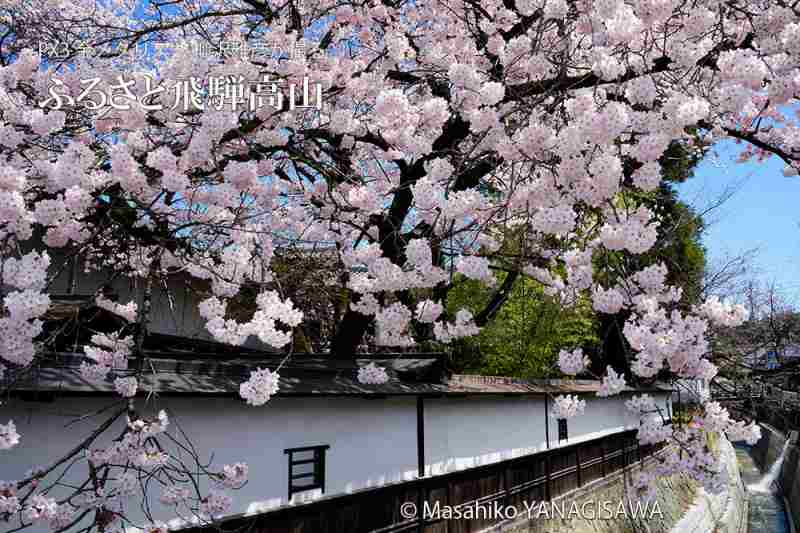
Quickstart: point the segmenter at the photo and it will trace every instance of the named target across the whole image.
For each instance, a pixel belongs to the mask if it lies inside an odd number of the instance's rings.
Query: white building
[[[241,489],[229,492],[235,499],[230,514],[252,514],[422,478],[426,479],[485,466],[635,429],[639,421],[623,407],[633,390],[611,398],[595,397],[599,382],[577,381],[530,382],[506,378],[448,375],[438,355],[388,354],[374,361],[387,369],[391,380],[382,385],[362,385],[356,378],[358,368],[369,360],[297,354],[284,363],[284,354],[228,346],[210,341],[196,310],[196,293],[186,289],[185,281],[177,277],[166,292],[160,286],[153,296],[153,316],[144,345],[148,367],[140,379],[137,409],[146,404],[146,417],[165,409],[171,420],[168,434],[179,438],[182,430],[205,462],[213,452],[213,468],[236,462],[247,462],[251,480]],[[0,481],[25,479],[31,468],[47,468],[63,454],[83,442],[121,402],[110,381],[90,382],[82,378],[77,366],[85,359],[83,349],[94,332],[114,332],[124,325],[121,318],[95,307],[93,295],[105,282],[99,274],[71,281],[64,273],[53,285],[52,305],[47,317],[46,335],[54,334],[53,351],[41,364],[20,373],[8,370],[0,389],[11,391],[0,405],[0,422],[13,419],[22,438],[20,445],[0,453]],[[248,406],[238,395],[239,386],[255,368],[281,369],[279,393],[263,406]],[[561,429],[551,413],[552,397],[561,394],[578,394],[587,400],[586,414],[572,419]],[[86,480],[88,461],[83,457],[55,468],[54,474],[68,470],[49,494],[57,498],[70,493],[69,485]],[[175,517],[174,510],[158,503],[159,486],[150,486],[151,518],[165,520]],[[122,416],[90,446],[103,449],[126,428]],[[136,289],[117,279],[110,284],[123,303],[135,298]],[[670,391],[658,387],[649,391],[668,416],[671,412]],[[148,523],[140,506],[134,501],[125,512],[138,526]],[[45,525],[25,531],[45,531]]]
[[[357,366],[365,360],[347,361],[297,355],[281,368],[280,392],[264,406],[251,407],[237,396],[238,386],[254,367],[278,368],[280,356],[245,352],[234,358],[223,354],[204,360],[196,353],[187,358],[174,338],[157,335],[158,353],[151,344],[152,372],[143,379],[139,394],[142,404],[148,394],[147,411],[168,410],[173,434],[181,427],[204,460],[213,452],[215,466],[242,461],[249,465],[251,479],[244,488],[230,493],[236,501],[231,513],[257,513],[296,503],[485,465],[635,428],[639,421],[623,407],[631,392],[609,398],[595,397],[599,383],[588,381],[529,382],[516,379],[457,375],[444,377],[438,357],[406,354],[376,362],[389,368],[390,381],[382,385],[361,385],[356,379]],[[0,454],[0,479],[23,479],[31,466],[44,467],[84,439],[110,411],[80,419],[119,401],[110,382],[86,382],[77,371],[78,355],[58,353],[59,363],[38,368],[14,388],[15,394],[0,409],[0,420],[14,419],[22,439],[21,444]],[[558,425],[549,412],[554,394],[577,393],[587,400],[586,415],[568,420],[567,439],[559,441]],[[86,478],[86,462],[82,458],[61,481],[65,483]],[[125,428],[120,419],[92,447],[101,447]],[[159,505],[156,492],[151,512],[158,519],[174,518],[173,510]],[[668,390],[650,390],[667,414],[671,410]],[[305,459],[323,471],[291,466],[289,460]],[[315,486],[308,491],[300,487],[290,492],[290,484]],[[129,514],[139,519],[143,513],[127,508]],[[288,476],[304,474],[308,476],[292,482]]]

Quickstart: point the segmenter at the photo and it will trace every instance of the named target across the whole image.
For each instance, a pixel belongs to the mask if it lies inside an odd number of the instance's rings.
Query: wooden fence
[[[737,415],[742,415],[746,418],[750,418],[758,422],[764,422],[785,433],[800,429],[800,393],[782,390],[774,386],[761,384],[746,384],[742,385],[737,383],[735,389],[729,394],[714,394],[713,399],[722,403]]]
[[[755,411],[753,417],[755,421],[766,423],[787,435],[792,430],[800,430],[800,410],[796,407],[783,407],[767,405],[753,405],[752,408]],[[749,410],[744,412],[750,412]]]
[[[634,430],[614,434],[484,466],[324,499],[310,503],[278,509],[253,516],[232,518],[216,524],[191,530],[196,532],[231,531],[254,533],[384,533],[414,532],[421,533],[472,533],[500,523],[501,519],[483,516],[454,520],[422,515],[425,504],[432,510],[438,502],[440,507],[494,506],[496,501],[502,507],[513,505],[523,514],[525,503],[548,501],[590,482],[617,472],[657,451],[655,446],[639,446]],[[417,519],[405,519],[400,508],[405,501],[414,503],[418,512]]]

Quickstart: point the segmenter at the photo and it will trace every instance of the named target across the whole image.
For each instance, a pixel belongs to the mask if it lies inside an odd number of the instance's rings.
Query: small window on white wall
[[[325,488],[325,455],[330,445],[318,445],[286,449],[284,453],[288,455],[288,497],[291,501],[292,496],[297,493],[318,489],[324,494]]]
[[[559,442],[568,440],[568,436],[567,419],[562,418],[557,420],[558,424],[558,438]]]

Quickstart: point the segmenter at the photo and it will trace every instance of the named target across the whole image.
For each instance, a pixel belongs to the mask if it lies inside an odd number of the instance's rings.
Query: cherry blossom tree
[[[138,301],[115,302],[98,293],[96,303],[129,323],[115,336],[99,335],[86,350],[85,378],[114,377],[130,428],[112,449],[89,451],[87,475],[136,468],[168,468],[171,460],[149,449],[164,422],[137,414],[137,380],[148,366],[126,364],[142,358],[154,286],[177,271],[210,283],[212,294],[197,305],[211,336],[234,346],[251,338],[291,353],[292,331],[304,318],[274,279],[271,262],[276,249],[325,245],[336,253],[349,300],[329,344],[332,354],[352,357],[373,323],[384,345],[409,346],[425,333],[444,343],[476,333],[499,309],[519,278],[534,278],[564,307],[586,294],[603,313],[631,312],[622,332],[633,350],[631,374],[647,380],[664,371],[681,378],[713,378],[707,335],[711,322],[735,326],[747,316],[742,307],[714,299],[683,310],[680,291],[668,285],[659,264],[638,270],[616,253],[645,254],[655,243],[659,218],[626,191],[653,191],[663,179],[657,161],[672,141],[690,142],[689,130],[702,132],[700,149],[728,137],[745,146],[740,160],[780,157],[789,176],[800,168],[800,132],[796,105],[800,86],[800,7],[783,0],[649,0],[357,1],[189,0],[138,2],[130,0],[9,0],[0,5],[0,154],[0,256],[2,260],[1,365],[10,382],[48,352],[40,336],[52,277],[70,257],[82,257],[88,270],[105,270],[138,281]],[[38,490],[51,470],[47,467],[24,480],[1,482],[0,517],[21,528],[41,520],[63,530],[93,508],[92,527],[103,531],[124,522],[118,493],[101,484],[93,488],[96,499],[57,501]],[[685,471],[712,490],[723,488],[725,476],[705,447],[708,431],[754,440],[758,429],[731,419],[718,405],[708,402],[693,424],[668,431],[655,424],[641,424],[641,442],[671,441],[681,450],[648,476]],[[443,313],[454,271],[492,287],[494,294],[482,312]],[[305,107],[299,91],[238,93],[238,79],[320,89],[324,105]],[[276,372],[260,368],[240,389],[247,402],[260,406],[276,392]],[[259,288],[252,316],[232,319],[227,305],[245,286]],[[193,510],[210,517],[224,511],[231,497],[216,491],[198,495]],[[243,55],[231,51],[266,40],[292,53]],[[0,426],[0,449],[26,445],[12,421]],[[619,393],[625,380],[611,369],[603,378],[603,394]],[[207,473],[219,480],[244,478],[248,470],[241,465]],[[226,48],[219,57],[194,53],[188,42]],[[185,499],[184,484],[173,483],[162,496],[171,502]],[[492,268],[510,248],[518,252],[502,259],[507,275],[497,284]],[[379,368],[369,368],[362,377],[370,384],[386,379]],[[603,284],[594,280],[594,264],[604,267]],[[508,235],[520,239],[514,246],[502,246]],[[580,357],[571,357],[568,370],[577,370]],[[119,475],[120,495],[130,483]]]

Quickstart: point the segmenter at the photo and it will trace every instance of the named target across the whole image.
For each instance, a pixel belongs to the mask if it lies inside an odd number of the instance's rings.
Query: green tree
[[[451,364],[454,371],[533,378],[552,377],[559,349],[582,347],[592,360],[591,371],[597,375],[603,374],[607,365],[627,374],[632,354],[620,329],[627,316],[625,312],[611,315],[594,312],[589,301],[582,300],[574,308],[566,310],[546,296],[540,284],[524,276],[515,280],[506,301],[497,314],[492,317],[478,336],[461,340],[452,347]],[[700,241],[704,227],[703,219],[678,198],[674,185],[691,177],[702,155],[685,144],[676,142],[670,145],[660,162],[667,181],[654,191],[629,193],[620,200],[636,206],[644,205],[661,216],[657,243],[648,253],[641,256],[611,251],[601,260],[613,262],[620,268],[632,271],[661,262],[668,268],[667,282],[681,288],[686,298],[682,305],[693,305],[700,298],[705,264],[705,251]],[[476,313],[485,308],[493,292],[471,281],[456,276],[453,288],[447,299],[449,312],[464,306]],[[498,276],[499,285],[506,281],[508,274]],[[503,241],[517,243],[519,239],[505,239]],[[499,264],[500,269],[512,266]],[[511,250],[510,256],[520,252]]]
[[[531,379],[553,377],[553,369],[560,349],[581,346],[588,350],[595,348],[600,340],[596,334],[596,319],[589,302],[583,301],[568,311],[544,294],[542,286],[534,280],[520,278],[515,284],[507,300],[496,316],[484,327],[477,337],[463,339],[454,346],[451,361],[454,370],[460,372],[512,376]],[[452,312],[461,307],[466,307],[475,312],[485,306],[492,293],[473,280],[464,280],[448,296],[448,306]],[[501,284],[506,276],[498,276]]]
[[[674,185],[691,178],[701,157],[700,153],[684,143],[673,142],[659,161],[665,179],[655,191],[628,193],[624,200],[635,205],[644,205],[661,216],[657,243],[648,253],[637,256],[623,252],[613,252],[611,260],[631,272],[654,264],[663,263],[667,269],[667,283],[682,288],[684,297],[680,304],[684,310],[698,302],[701,296],[706,260],[706,253],[701,241],[705,225],[703,219],[688,205],[680,200]],[[599,353],[593,355],[591,370],[597,374],[602,374],[608,365],[630,377],[629,366],[632,354],[621,329],[630,314],[626,310],[613,315],[598,314],[599,332],[601,343]]]

